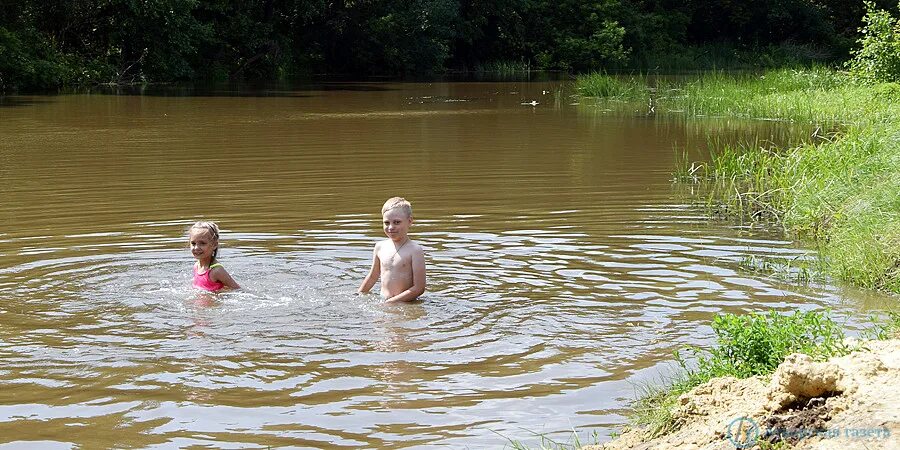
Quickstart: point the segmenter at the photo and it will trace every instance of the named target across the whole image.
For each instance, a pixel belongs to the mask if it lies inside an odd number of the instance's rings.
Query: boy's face
[[[412,223],[412,218],[408,216],[399,208],[396,208],[389,210],[383,214],[383,228],[386,235],[392,240],[396,242],[400,242],[406,238],[410,227]]]

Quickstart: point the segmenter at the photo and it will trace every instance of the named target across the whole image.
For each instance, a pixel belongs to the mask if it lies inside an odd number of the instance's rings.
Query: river
[[[889,301],[882,296],[826,283],[799,285],[745,269],[746,261],[783,261],[815,255],[774,228],[710,218],[689,186],[671,182],[678,148],[749,132],[768,138],[779,125],[647,114],[647,110],[611,109],[572,97],[570,83],[550,82],[326,83],[302,87],[228,88],[199,92],[160,88],[139,94],[83,94],[5,97],[0,104],[0,443],[23,448],[118,448],[403,447],[502,448],[511,439],[536,446],[541,436],[570,443],[574,429],[582,442],[603,441],[625,421],[628,405],[643,385],[665,378],[675,348],[712,343],[711,318],[723,312],[819,310],[828,308],[851,325]],[[412,201],[415,222],[410,235],[427,250],[428,291],[420,303],[384,306],[377,297],[354,295],[369,267],[372,245],[381,237],[380,206],[394,194]],[[216,220],[223,230],[219,260],[245,289],[217,296],[201,295],[190,288],[192,260],[185,232],[192,221]]]

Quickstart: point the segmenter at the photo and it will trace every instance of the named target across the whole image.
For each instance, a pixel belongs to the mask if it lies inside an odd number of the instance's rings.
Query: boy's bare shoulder
[[[413,251],[424,254],[424,249],[418,242],[411,240],[410,240],[409,244],[411,247]]]

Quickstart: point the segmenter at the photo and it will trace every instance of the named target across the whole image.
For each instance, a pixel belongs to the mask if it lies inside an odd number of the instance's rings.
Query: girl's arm
[[[368,274],[364,279],[359,287],[357,292],[363,294],[368,293],[370,289],[374,286],[380,275],[380,261],[378,257],[379,244],[376,244],[373,251],[373,260],[372,265]]]
[[[228,273],[223,267],[219,266],[212,269],[210,273],[210,279],[214,281],[222,283],[224,286],[235,289],[240,289],[239,285]]]

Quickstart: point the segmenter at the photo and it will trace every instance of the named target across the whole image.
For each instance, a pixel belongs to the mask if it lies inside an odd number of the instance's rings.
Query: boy
[[[386,302],[407,302],[415,300],[424,293],[426,284],[424,251],[420,245],[412,241],[407,234],[413,222],[411,204],[402,197],[394,197],[387,200],[382,209],[384,231],[388,238],[377,243],[374,248],[372,268],[358,289],[358,293],[367,293],[381,276],[381,295],[386,298]]]

